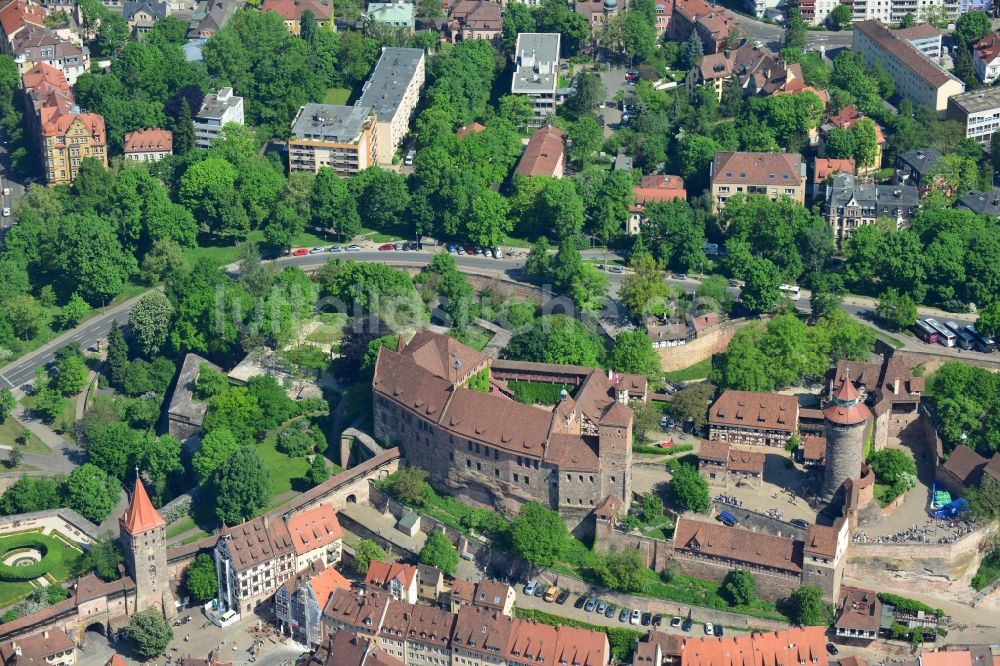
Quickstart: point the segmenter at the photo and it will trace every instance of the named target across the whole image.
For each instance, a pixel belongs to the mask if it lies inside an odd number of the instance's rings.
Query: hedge
[[[4,559],[12,551],[23,548],[33,548],[42,552],[42,558],[39,562],[26,566],[17,566],[0,564],[0,580],[11,582],[27,582],[38,578],[50,572],[61,560],[62,544],[57,540],[39,533],[12,536],[0,539],[0,559]]]
[[[569,385],[519,380],[509,380],[508,387],[512,390],[517,401],[529,405],[535,404],[554,405],[560,401],[561,392],[564,388],[571,396],[575,388]]]
[[[880,601],[901,610],[915,612],[924,611],[922,612],[944,616],[943,609],[936,609],[922,602],[898,595],[884,592],[879,592],[877,595]]]

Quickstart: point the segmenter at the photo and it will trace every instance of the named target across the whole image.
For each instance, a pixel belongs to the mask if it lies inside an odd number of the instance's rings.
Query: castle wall
[[[96,539],[99,532],[98,527],[72,509],[60,508],[0,517],[0,536],[11,533],[29,531],[39,531],[47,536],[53,532],[58,532],[69,539],[81,544],[90,544]]]
[[[750,568],[740,563],[691,556],[677,551],[672,558],[672,562],[677,564],[685,575],[710,580],[721,583],[728,572],[735,569],[746,569],[752,574],[756,582],[757,597],[773,602],[787,597],[795,591],[801,584],[801,578],[797,576],[776,574]]]
[[[681,370],[711,357],[716,354],[725,352],[734,335],[737,330],[751,321],[757,320],[743,319],[725,320],[715,328],[704,331],[697,337],[683,345],[655,349],[660,358],[663,370],[667,372]]]

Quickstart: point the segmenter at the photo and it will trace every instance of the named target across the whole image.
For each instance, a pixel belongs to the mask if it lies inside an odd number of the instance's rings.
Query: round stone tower
[[[822,498],[828,502],[834,497],[846,479],[851,478],[857,479],[861,477],[866,429],[871,414],[864,402],[861,394],[851,381],[848,372],[839,388],[833,393],[831,401],[824,410],[826,449],[826,458],[824,478],[821,493]]]

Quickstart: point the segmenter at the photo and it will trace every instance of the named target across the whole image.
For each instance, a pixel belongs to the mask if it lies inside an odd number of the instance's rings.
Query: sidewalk
[[[83,459],[83,450],[69,442],[46,425],[32,418],[20,403],[12,410],[11,415],[26,428],[36,435],[46,445],[52,450],[52,456],[26,453],[23,456],[23,463],[39,467],[49,474],[69,474]]]

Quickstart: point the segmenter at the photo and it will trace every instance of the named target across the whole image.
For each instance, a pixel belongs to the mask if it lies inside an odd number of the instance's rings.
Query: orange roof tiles
[[[796,153],[734,152],[720,152],[715,155],[711,172],[712,183],[727,183],[770,186],[782,184],[793,186],[801,182],[801,156]]]
[[[460,140],[470,134],[482,132],[487,128],[478,122],[474,122],[472,123],[461,127],[456,130],[456,137]]]
[[[920,656],[921,666],[972,666],[972,654],[968,651],[965,650],[961,651],[922,652]]]
[[[837,113],[832,115],[828,118],[828,123],[837,128],[846,130],[851,128],[859,121],[868,117],[861,113],[854,106],[849,106],[842,109]],[[885,144],[885,138],[881,128],[878,123],[874,123],[877,143],[880,144]]]
[[[762,634],[753,634],[730,638],[685,639],[682,647],[681,666],[786,666],[800,664],[815,666],[829,666],[826,649],[825,627],[803,627]]]
[[[837,548],[838,532],[837,528],[822,525],[810,524],[807,529],[804,545],[804,552],[817,554],[821,556],[831,558],[835,557]]]
[[[404,588],[408,588],[415,578],[417,570],[414,566],[405,564],[393,563],[387,563],[378,561],[374,561],[370,564],[365,581],[365,585],[386,588],[392,580],[399,580]]]
[[[324,608],[332,593],[337,589],[350,590],[351,586],[350,582],[338,571],[330,566],[321,573],[308,582],[316,598],[320,609]]]
[[[802,440],[803,456],[806,461],[821,461],[825,458],[826,446],[826,441],[825,437],[815,436],[803,436]]]
[[[557,172],[557,167],[563,159],[565,151],[565,133],[556,127],[549,126],[540,128],[533,133],[525,150],[515,170],[516,174],[523,177],[538,176],[554,176]]]
[[[991,32],[974,44],[973,49],[976,57],[985,63],[991,63],[1000,56],[1000,35],[994,32]]]
[[[140,479],[136,479],[132,496],[129,506],[120,519],[121,526],[132,535],[165,526],[166,522],[151,503]]]
[[[832,158],[816,158],[814,164],[814,169],[813,184],[825,183],[829,177],[838,173],[844,173],[855,174],[856,170],[855,162],[854,158],[846,158],[842,159]]]
[[[743,562],[797,574],[802,572],[803,542],[739,528],[727,527],[720,524],[680,517],[675,527],[674,544],[675,548],[693,554],[737,562]]]
[[[29,91],[35,88],[43,82],[47,83],[58,89],[67,93],[69,92],[69,85],[62,71],[44,62],[38,62],[22,75],[22,84],[25,89]]]
[[[325,22],[330,20],[332,3],[327,0],[265,0],[261,6],[261,11],[273,11],[280,15],[285,21],[299,21],[304,11],[311,11],[317,21]]]
[[[115,652],[105,665],[107,666],[126,666],[125,660],[119,655]]]
[[[57,136],[66,134],[74,123],[82,123],[89,131],[93,137],[92,145],[105,145],[106,141],[104,117],[94,113],[71,114],[71,113],[57,116],[43,125],[41,131],[43,137]]]
[[[45,11],[40,5],[22,0],[15,0],[0,8],[0,27],[3,31],[4,36],[9,40],[16,33],[27,26],[44,27]]]
[[[714,425],[723,425],[791,432],[797,427],[798,413],[798,402],[795,397],[776,394],[726,390],[712,406],[709,413],[709,424]]]
[[[172,131],[157,128],[150,128],[126,133],[124,137],[124,154],[132,153],[172,151]]]
[[[686,200],[687,195],[684,181],[681,177],[673,175],[655,175],[643,177],[639,186],[633,187],[633,195],[636,205],[640,207],[652,203],[671,201],[677,199]]]
[[[287,528],[296,551],[299,555],[315,549],[326,546],[343,537],[343,531],[338,521],[336,513],[331,504],[324,504],[315,508],[299,513],[294,514],[287,519]]]
[[[871,414],[868,408],[861,399],[861,394],[850,379],[848,374],[846,379],[835,392],[833,396],[834,401],[824,408],[824,417],[834,423],[842,425],[854,425],[859,424],[867,420]]]

